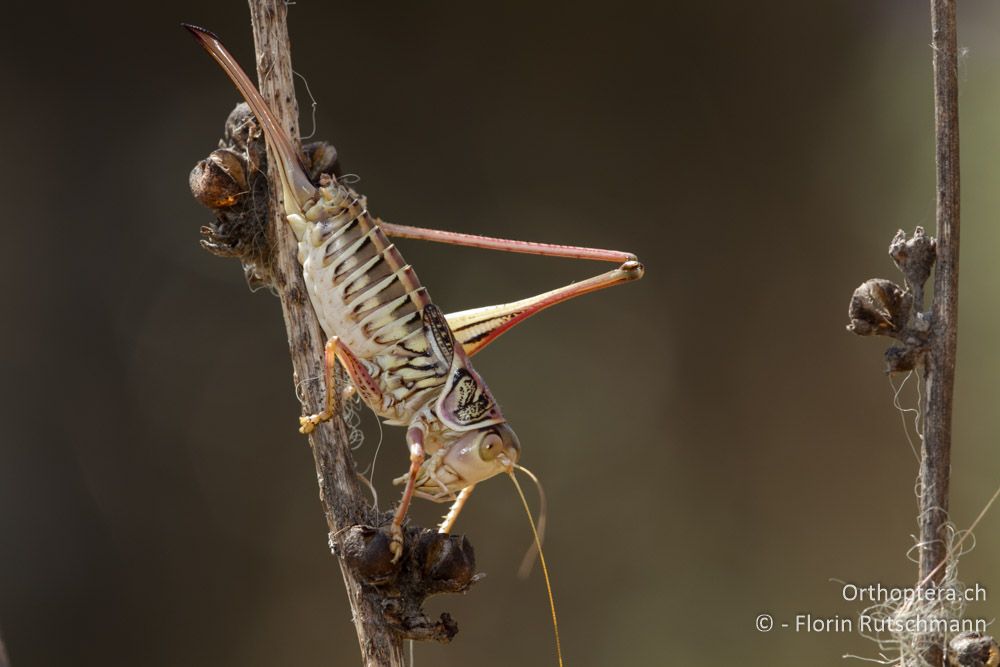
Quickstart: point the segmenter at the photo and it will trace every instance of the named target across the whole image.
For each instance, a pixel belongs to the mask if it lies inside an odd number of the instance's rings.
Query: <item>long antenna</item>
[[[508,473],[516,489],[524,507],[538,550],[539,559],[544,577],[549,600],[556,646],[557,656],[559,667],[563,667],[563,662],[556,610],[549,574],[537,529],[524,493],[518,481],[512,471]]]
[[[515,468],[528,476],[535,484],[537,488],[539,496],[539,506],[537,523],[538,543],[544,543],[547,521],[547,498],[542,485],[538,477],[528,469],[522,466],[515,464]],[[518,571],[518,577],[522,579],[527,579],[531,572],[538,552],[538,545],[533,541],[524,556]]]

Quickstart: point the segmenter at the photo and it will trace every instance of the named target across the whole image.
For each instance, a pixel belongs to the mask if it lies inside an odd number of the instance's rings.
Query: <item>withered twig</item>
[[[956,9],[954,0],[931,0],[935,111],[937,184],[937,238],[929,238],[919,226],[910,240],[901,230],[894,238],[888,251],[905,278],[905,289],[886,279],[870,279],[857,288],[849,306],[850,331],[860,335],[885,335],[901,342],[886,350],[887,372],[922,369],[927,389],[922,409],[924,422],[919,479],[919,558],[918,585],[927,588],[939,586],[945,577],[948,545],[948,499],[957,336],[960,204]],[[942,665],[945,658],[943,636],[922,637],[924,661],[936,667]],[[934,266],[934,298],[928,311],[924,310],[924,286]]]
[[[298,262],[295,238],[284,221],[280,183],[274,159],[268,161],[271,187],[268,233],[274,287],[280,299],[285,321],[296,384],[303,379],[321,377],[324,340],[318,321],[309,303]],[[287,5],[281,0],[249,0],[260,91],[294,142],[299,142],[297,103],[295,95],[287,23]],[[365,496],[358,483],[347,440],[342,415],[314,430],[310,438],[317,471],[321,499],[331,535],[362,521]],[[353,569],[340,562],[365,665],[403,666],[402,639],[388,627],[383,615],[380,596],[364,586]],[[301,384],[303,400],[307,411],[318,412],[324,402],[320,383],[306,382]]]
[[[920,475],[920,533],[919,580],[929,587],[941,582],[945,573],[944,561],[947,557],[946,525],[948,518],[948,501],[952,431],[952,415],[957,343],[960,209],[959,140],[956,8],[955,0],[931,0],[935,111],[937,184],[937,262],[934,279],[934,298],[931,309],[932,330],[925,365],[927,391]],[[942,644],[935,643],[924,656],[933,665],[942,664],[944,655]]]

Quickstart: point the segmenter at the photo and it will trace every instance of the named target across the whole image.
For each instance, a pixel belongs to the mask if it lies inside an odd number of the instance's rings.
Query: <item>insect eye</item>
[[[488,461],[495,459],[503,451],[503,442],[498,434],[491,432],[484,436],[480,443],[479,452],[482,459]]]

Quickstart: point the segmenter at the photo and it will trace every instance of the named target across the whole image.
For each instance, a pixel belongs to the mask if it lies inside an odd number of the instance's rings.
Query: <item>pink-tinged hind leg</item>
[[[393,555],[392,562],[397,562],[403,554],[403,535],[402,526],[415,490],[416,481],[425,457],[425,451],[423,445],[423,431],[417,427],[411,427],[407,432],[406,437],[410,453],[410,467],[405,488],[400,502],[390,526],[390,535],[391,539],[390,548]]]
[[[456,338],[462,345],[467,355],[472,356],[480,351],[505,332],[532,316],[556,304],[596,291],[641,278],[643,274],[643,266],[635,261],[627,261],[619,268],[594,277],[512,303],[489,306],[448,314],[446,318]]]
[[[583,281],[512,303],[473,309],[447,315],[448,322],[469,357],[480,351],[504,332],[528,318],[555,304],[595,291],[641,278],[644,272],[643,267],[634,254],[621,251],[495,238],[463,233],[393,224],[379,221],[380,228],[389,236],[516,253],[622,263],[619,268]]]
[[[300,433],[309,433],[320,423],[331,418],[335,412],[336,398],[336,384],[334,376],[336,361],[339,360],[349,375],[352,385],[370,407],[381,406],[383,394],[363,363],[335,336],[329,339],[325,345],[324,368],[326,395],[325,408],[318,414],[300,417]]]
[[[505,239],[449,231],[395,224],[379,221],[379,225],[383,232],[391,237],[406,238],[464,246],[518,253],[622,263],[638,260],[634,254],[620,251],[565,245]]]

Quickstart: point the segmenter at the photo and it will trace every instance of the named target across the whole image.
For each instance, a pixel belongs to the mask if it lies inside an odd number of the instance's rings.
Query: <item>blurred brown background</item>
[[[864,605],[843,602],[836,580],[908,585],[916,570],[904,557],[915,531],[914,461],[880,364],[883,344],[844,332],[850,291],[868,276],[897,277],[885,249],[896,228],[934,224],[930,33],[926,2],[846,1],[536,5],[297,3],[290,8],[295,63],[317,99],[316,136],[333,141],[377,214],[393,221],[495,235],[634,250],[648,266],[645,281],[562,305],[509,334],[475,360],[523,441],[523,462],[544,478],[551,505],[548,547],[568,664],[841,664],[842,653],[875,654],[856,634],[757,633],[753,619],[764,611],[787,623],[798,613],[852,618]],[[245,4],[181,2],[137,5],[18,3],[0,41],[4,205],[0,351],[0,627],[14,665],[353,665],[359,657],[338,568],[328,552],[310,452],[295,428],[298,414],[278,304],[268,293],[249,293],[237,264],[200,251],[198,227],[211,217],[188,194],[187,173],[215,145],[237,93],[177,24],[189,20],[217,30],[245,65],[253,66]],[[954,521],[968,526],[998,484],[1000,285],[997,165],[1000,152],[1000,5],[971,0],[960,5],[964,209],[960,358],[952,500]],[[485,483],[460,520],[488,577],[466,597],[432,600],[430,610],[453,612],[463,629],[451,647],[418,645],[416,665],[554,665],[544,588],[538,572],[522,583],[514,572],[531,535],[508,482]],[[599,265],[408,243],[402,248],[442,307],[453,310],[518,298],[602,271]],[[993,512],[978,529],[978,548],[962,561],[961,577],[993,590],[1000,581],[1000,513]],[[386,504],[405,461],[402,430],[387,427],[374,477]],[[370,413],[358,464],[369,465],[379,436]],[[420,501],[413,515],[428,524],[445,508]],[[997,604],[972,605],[969,615],[993,618]],[[313,126],[303,90],[302,127]]]

